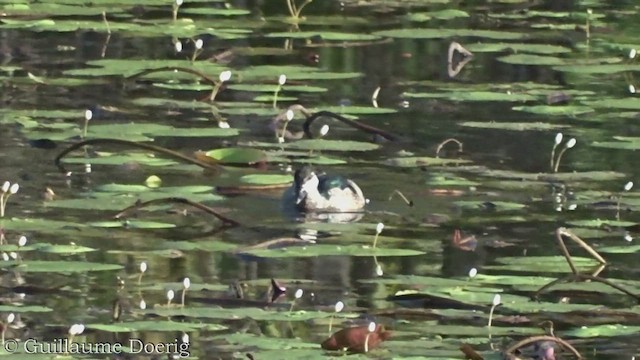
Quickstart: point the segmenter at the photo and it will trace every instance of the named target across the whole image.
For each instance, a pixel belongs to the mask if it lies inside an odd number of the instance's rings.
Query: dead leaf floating
[[[321,347],[326,350],[340,350],[345,349],[350,352],[365,353],[365,342],[368,342],[368,350],[375,348],[391,336],[391,332],[385,330],[384,325],[377,325],[374,332],[369,333],[368,326],[362,326],[346,328],[335,333],[321,344]]]

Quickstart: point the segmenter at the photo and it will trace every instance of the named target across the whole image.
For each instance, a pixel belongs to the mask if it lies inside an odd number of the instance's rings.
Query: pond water
[[[539,324],[552,320],[556,335],[572,344],[586,359],[628,359],[640,354],[640,313],[636,239],[640,195],[637,191],[640,105],[635,74],[640,70],[637,9],[635,1],[479,1],[314,1],[299,8],[301,19],[292,18],[286,1],[186,1],[179,7],[169,1],[145,0],[134,6],[119,0],[28,2],[0,0],[0,79],[2,83],[0,118],[0,181],[20,184],[17,194],[2,193],[7,212],[0,222],[3,258],[1,315],[8,339],[51,341],[68,337],[72,323],[87,327],[75,341],[129,344],[130,337],[152,344],[188,342],[191,357],[276,359],[325,358],[341,354],[320,349],[320,343],[338,329],[374,321],[391,330],[393,336],[362,357],[405,359],[463,359],[460,346],[467,343],[487,359],[500,359],[500,352],[522,339],[546,333]],[[355,180],[369,200],[366,213],[351,222],[325,222],[286,215],[279,200],[295,169],[306,164]],[[401,141],[372,141],[372,135],[323,117],[311,126],[315,134],[326,123],[330,132],[320,140],[286,140],[281,144],[269,126],[273,118],[295,103],[314,111],[329,110],[401,136]],[[227,166],[217,174],[164,154],[116,143],[93,144],[73,151],[61,160],[70,175],[55,167],[55,157],[73,143],[98,138],[119,139],[160,146],[191,156],[197,151],[233,148],[232,155],[261,160],[254,166]],[[572,272],[557,242],[556,231],[566,231],[565,240],[578,270],[592,275],[599,263],[569,238],[575,233],[608,262],[594,281],[559,284],[530,300],[539,288]],[[183,204],[153,204],[114,221],[113,215],[137,202],[176,196],[209,206],[242,225],[223,227],[220,219]],[[269,240],[303,236],[315,235],[315,244],[300,246],[264,245]],[[288,291],[266,307],[272,278]],[[305,117],[298,111],[287,129],[300,132]],[[117,358],[167,358],[162,354],[121,354]],[[488,329],[490,306],[498,293],[501,302]],[[597,279],[605,279],[631,292],[626,295]],[[51,354],[24,354],[23,358],[53,358]],[[372,249],[379,222],[385,225]],[[337,301],[345,303],[342,312],[334,314]],[[219,76],[229,70],[230,78],[222,83]],[[184,295],[183,278],[191,281]]]

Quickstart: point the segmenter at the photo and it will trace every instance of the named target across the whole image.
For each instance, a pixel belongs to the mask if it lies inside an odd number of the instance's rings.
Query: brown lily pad
[[[346,328],[335,333],[329,338],[322,342],[321,347],[326,350],[339,350],[346,349],[351,352],[364,353],[365,351],[365,342],[368,342],[368,350],[375,348],[391,336],[391,332],[385,330],[384,325],[377,325],[375,331],[370,333],[367,326],[361,326]]]

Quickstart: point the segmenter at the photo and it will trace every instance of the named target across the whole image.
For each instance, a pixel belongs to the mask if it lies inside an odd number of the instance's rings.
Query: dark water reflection
[[[301,101],[310,107],[342,104],[368,105],[375,87],[382,86],[378,101],[382,106],[399,109],[397,114],[371,117],[370,123],[409,136],[410,144],[390,144],[377,151],[352,155],[353,165],[331,167],[331,171],[345,173],[358,182],[371,200],[371,213],[361,222],[372,226],[362,233],[373,234],[376,222],[386,223],[385,235],[405,239],[396,246],[428,251],[422,256],[378,259],[386,274],[464,277],[471,268],[494,264],[496,257],[558,254],[552,234],[555,228],[571,219],[614,218],[615,213],[580,209],[572,214],[555,212],[550,189],[526,191],[479,186],[482,196],[469,195],[463,199],[524,202],[530,206],[524,216],[533,220],[514,224],[493,224],[489,221],[462,230],[477,236],[481,244],[475,252],[460,251],[449,244],[455,226],[430,227],[424,221],[430,214],[441,214],[452,219],[489,215],[457,209],[452,202],[463,198],[434,195],[428,181],[433,172],[429,168],[400,170],[378,165],[381,160],[402,149],[421,155],[433,155],[438,142],[453,136],[464,142],[465,157],[490,168],[528,172],[546,172],[554,132],[516,132],[459,127],[461,121],[555,121],[573,125],[565,132],[577,137],[579,145],[566,154],[562,170],[609,170],[625,173],[628,180],[638,179],[637,155],[630,151],[612,151],[588,146],[589,142],[609,139],[613,135],[637,136],[640,130],[633,120],[613,116],[602,123],[564,117],[553,119],[511,111],[511,103],[457,102],[405,98],[404,92],[423,91],[420,82],[446,82],[460,84],[502,84],[534,82],[561,86],[565,89],[591,90],[601,95],[627,97],[627,84],[623,76],[594,76],[590,82],[543,67],[498,63],[495,53],[478,54],[456,79],[448,78],[446,53],[451,39],[438,40],[397,40],[388,43],[355,47],[310,47],[285,57],[239,57],[231,64],[236,67],[264,64],[308,64],[310,57],[319,56],[321,68],[337,72],[360,71],[365,76],[351,80],[317,82],[331,91],[320,95],[301,95]],[[206,217],[192,216],[182,220],[178,230],[124,231],[57,236],[43,232],[26,233],[34,241],[66,244],[72,241],[101,250],[86,256],[92,261],[124,264],[132,282],[142,259],[149,262],[150,270],[145,279],[154,282],[176,282],[188,275],[195,283],[226,284],[235,280],[245,281],[262,280],[249,294],[257,296],[264,291],[266,278],[314,280],[312,285],[300,285],[315,296],[304,298],[301,306],[331,305],[341,298],[350,306],[381,308],[394,306],[382,299],[398,289],[360,281],[376,278],[374,260],[367,257],[326,257],[289,260],[245,261],[229,253],[194,251],[179,259],[145,255],[155,241],[213,241],[220,239],[245,246],[271,237],[295,234],[291,221],[279,212],[279,193],[230,197],[216,205],[224,208],[229,216],[254,227],[235,229],[209,237],[198,237],[199,232],[213,228]],[[129,169],[95,165],[90,177],[68,180],[53,167],[53,156],[66,142],[53,151],[29,147],[23,127],[0,120],[0,180],[18,181],[22,188],[19,197],[11,199],[10,216],[35,216],[81,222],[105,220],[105,212],[70,211],[43,207],[42,192],[50,186],[60,198],[74,198],[79,192],[112,182],[141,184],[152,173],[162,177],[165,185],[208,184],[235,180],[243,171],[234,171],[217,179],[195,171],[187,172],[156,168]],[[117,107],[123,112],[95,111],[95,123],[121,123],[134,120],[184,126],[203,113],[169,115],[167,109],[133,106],[129,100],[139,97],[167,97],[190,100],[203,94],[165,90],[144,85],[123,86],[121,80],[111,78],[95,85],[71,87],[15,86],[6,80],[0,94],[3,109],[86,109],[99,105]],[[0,30],[0,62],[52,78],[65,70],[81,67],[89,60],[100,59],[106,35],[93,32],[60,33]],[[24,278],[29,284],[57,283],[70,290],[53,296],[30,295],[27,302],[56,308],[55,313],[32,320],[35,334],[50,337],[63,335],[67,323],[106,321],[115,293],[115,280],[112,272],[99,272],[72,276],[28,275]],[[112,35],[106,53],[107,58],[179,59],[167,38],[136,38],[116,33]],[[416,25],[402,21],[403,9],[383,15],[373,8],[346,10],[346,14],[370,19],[369,24],[336,26],[335,30],[361,32]],[[600,346],[606,354],[600,359],[627,359],[637,351],[638,335],[604,346],[605,340],[594,340],[579,348],[587,352]],[[162,138],[155,143],[186,153],[224,146],[235,140],[176,138]],[[616,255],[606,257],[614,264],[604,275],[618,278],[639,279],[634,255]],[[224,41],[213,37],[205,39],[209,50],[241,46],[282,46],[282,40],[265,39],[257,36],[247,40]],[[284,8],[279,1],[234,1],[234,5],[265,16],[281,15]],[[229,116],[232,126],[252,129],[242,140],[272,141],[272,136],[258,133],[255,120],[240,116]],[[611,22],[606,29],[629,38],[639,27],[624,18]],[[584,45],[584,33],[570,30],[553,43],[571,47]],[[547,2],[542,2],[537,9],[585,11],[580,2]],[[318,2],[309,7],[309,13],[331,15],[341,8],[335,1]],[[211,333],[202,332],[194,345],[203,351],[219,351]],[[417,206],[409,208],[397,200],[387,201],[392,189],[399,189],[414,200]],[[296,335],[311,341],[320,340],[311,329],[295,324]],[[225,90],[219,97],[221,101],[246,101],[245,94]],[[634,10],[635,2],[622,2],[597,9],[601,12],[617,9]],[[336,129],[334,137],[367,140],[367,135]],[[451,20],[446,26],[463,28],[483,19],[475,16],[470,20]],[[148,304],[165,302],[163,293],[157,290],[144,297]],[[599,190],[616,191],[626,180],[599,184]],[[255,33],[286,29],[286,25],[274,21]],[[619,298],[605,296],[598,300],[620,306]],[[493,241],[514,243],[511,247],[484,246]],[[139,250],[137,255],[114,254],[112,250]],[[552,218],[552,222],[535,220],[539,214]],[[635,221],[635,213],[624,213],[625,220]],[[483,182],[487,179],[468,174],[469,179]],[[320,25],[309,25],[307,29],[327,29]],[[61,52],[60,46],[71,46],[75,49]]]

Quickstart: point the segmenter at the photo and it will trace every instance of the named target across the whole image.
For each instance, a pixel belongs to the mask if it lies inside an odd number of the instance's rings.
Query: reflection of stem
[[[104,58],[106,54],[106,52],[110,39],[111,35],[111,31],[109,23],[106,16],[106,12],[103,11],[102,14],[103,20],[106,26],[107,30],[107,36],[102,49],[101,53],[101,57]]]
[[[463,152],[463,143],[458,140],[454,138],[450,138],[443,141],[443,142],[439,144],[436,150],[436,157],[439,157],[439,154],[441,150],[444,146],[450,142],[455,142],[458,146],[458,150],[459,152]]]
[[[550,170],[554,171],[554,164],[555,152],[559,144],[555,142],[551,152],[550,163]],[[556,171],[557,173],[557,170]]]
[[[575,357],[579,359],[584,359],[581,355],[575,348],[565,341],[559,338],[551,336],[533,336],[520,341],[508,348],[505,352],[507,354],[511,354],[515,351],[521,348],[540,341],[551,341],[556,343],[560,345],[571,352]]]
[[[333,313],[330,318],[329,329],[328,331],[329,335],[330,337],[331,335],[332,328],[333,318],[334,318]]]

